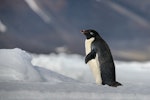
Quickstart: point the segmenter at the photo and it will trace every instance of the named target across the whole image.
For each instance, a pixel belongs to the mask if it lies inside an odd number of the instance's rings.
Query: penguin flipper
[[[85,57],[85,63],[86,63],[91,60],[95,58],[96,57],[96,53],[94,49]]]

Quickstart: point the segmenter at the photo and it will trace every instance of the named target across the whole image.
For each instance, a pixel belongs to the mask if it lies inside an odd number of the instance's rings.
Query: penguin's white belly
[[[92,72],[96,81],[96,84],[101,84],[102,82],[100,69],[98,57],[98,55],[97,53],[95,59],[90,60],[88,63],[88,65],[89,65]],[[89,39],[87,40],[86,38],[85,45],[85,50],[87,56],[91,51],[91,44],[94,40],[94,38]]]

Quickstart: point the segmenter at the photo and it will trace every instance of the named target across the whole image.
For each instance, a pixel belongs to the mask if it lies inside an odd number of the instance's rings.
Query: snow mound
[[[27,81],[42,81],[42,80],[38,72],[34,69],[32,64],[31,63],[32,58],[31,57],[29,54],[24,51],[17,48],[13,49],[0,49],[0,81],[18,80],[22,81],[26,80]]]
[[[13,49],[0,49],[0,82],[16,80],[14,81],[27,81],[48,82],[52,82],[50,83],[56,82],[60,82],[64,81],[69,82],[74,82],[76,81],[72,79],[64,76],[55,72],[48,70],[44,68],[36,67],[38,66],[33,66],[31,62],[32,58],[27,52],[17,48]]]

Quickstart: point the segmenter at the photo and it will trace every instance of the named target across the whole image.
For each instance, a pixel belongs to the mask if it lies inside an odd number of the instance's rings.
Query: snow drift
[[[0,50],[0,70],[1,68],[0,73],[0,81],[17,80],[21,80],[25,81],[23,80],[34,81],[40,81],[42,80],[39,74],[33,67],[31,63],[31,59],[30,54],[29,56],[26,52],[16,48],[16,49],[11,50],[3,49]]]
[[[66,76],[61,75],[49,70],[35,66],[33,66],[31,62],[32,58],[28,53],[20,49],[16,48],[14,49],[0,49],[0,81],[4,82],[5,81],[30,81],[34,82],[34,81],[38,82],[47,81],[55,82],[68,81],[74,81],[73,79],[65,77]]]

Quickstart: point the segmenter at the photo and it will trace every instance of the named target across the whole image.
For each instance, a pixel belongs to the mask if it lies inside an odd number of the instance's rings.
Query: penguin
[[[113,59],[111,52],[108,45],[96,31],[91,29],[87,29],[89,30],[82,30],[81,33],[82,33],[86,36],[85,45],[85,51],[86,55],[85,59],[85,63],[89,65],[91,70],[92,70],[92,72],[96,81],[96,84],[101,85],[101,84],[104,85],[108,85],[114,87],[121,86],[122,84],[116,81],[115,65]]]

